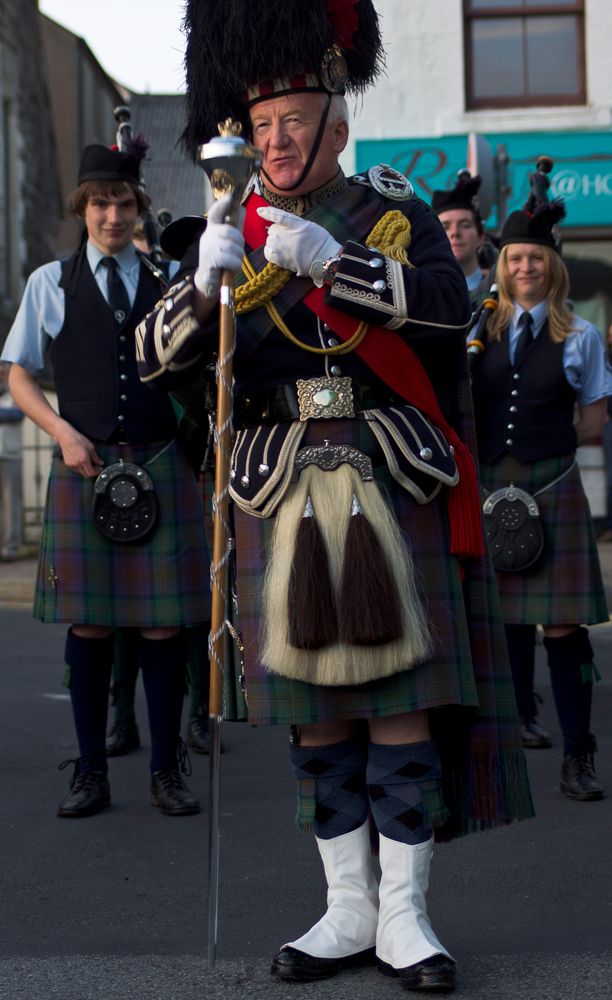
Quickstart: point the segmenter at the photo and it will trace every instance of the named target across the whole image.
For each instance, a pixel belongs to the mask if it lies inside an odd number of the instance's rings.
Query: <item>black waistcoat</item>
[[[80,432],[95,441],[125,440],[138,444],[171,439],[176,433],[176,418],[167,392],[146,387],[138,378],[135,350],[135,327],[160,297],[161,289],[155,277],[141,264],[136,297],[131,311],[122,326],[117,323],[96,282],[86,258],[75,256],[62,263],[61,287],[65,290],[65,316],[63,328],[53,342],[50,351],[60,414]]]
[[[473,377],[473,388],[479,455],[482,462],[492,463],[507,451],[521,462],[531,462],[548,457],[564,455],[575,450],[577,441],[573,423],[575,392],[568,382],[563,369],[563,343],[554,343],[549,336],[547,321],[518,366],[511,366],[508,356],[508,333],[504,331],[499,342],[488,342]]]

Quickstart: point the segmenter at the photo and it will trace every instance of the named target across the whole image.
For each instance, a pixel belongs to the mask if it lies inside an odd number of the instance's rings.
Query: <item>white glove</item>
[[[342,246],[327,230],[317,224],[271,206],[266,206],[257,210],[261,217],[274,223],[269,228],[264,250],[264,254],[267,260],[291,271],[302,277],[311,276],[311,269],[315,261],[324,261],[339,254]]]
[[[227,269],[234,272],[240,269],[244,251],[244,239],[241,229],[223,221],[229,210],[231,197],[228,195],[216,201],[210,208],[207,217],[207,226],[200,239],[199,248],[199,263],[194,278],[195,285],[204,296],[211,298],[216,297],[219,292],[222,270]],[[241,228],[244,218],[244,209],[240,210],[239,225]]]

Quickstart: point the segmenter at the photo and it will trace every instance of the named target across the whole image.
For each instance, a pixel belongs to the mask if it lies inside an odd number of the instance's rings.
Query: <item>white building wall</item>
[[[465,112],[463,9],[462,0],[375,0],[379,12],[387,59],[387,75],[360,100],[348,102],[352,113],[351,141],[342,161],[346,172],[354,171],[354,141],[358,139],[399,138],[460,134],[471,132],[599,129],[612,127],[612,58],[609,51],[612,34],[612,4],[607,0],[586,0],[585,42],[588,106],[540,107]]]

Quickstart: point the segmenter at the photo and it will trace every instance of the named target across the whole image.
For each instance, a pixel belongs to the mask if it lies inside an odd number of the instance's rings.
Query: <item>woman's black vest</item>
[[[511,365],[508,355],[508,332],[504,330],[499,342],[489,341],[473,375],[472,387],[474,400],[479,457],[483,463],[490,464],[508,452],[524,463],[573,452],[578,444],[573,424],[575,392],[568,382],[563,369],[563,343],[554,343],[549,337],[547,320],[518,366]]]
[[[161,288],[156,278],[141,264],[136,298],[130,313],[122,325],[117,323],[96,282],[85,255],[83,251],[63,263],[60,286],[65,290],[65,317],[62,329],[51,345],[50,352],[60,415],[79,431],[93,441],[142,443],[159,442],[171,439],[176,434],[176,418],[167,392],[143,385],[138,376],[135,349],[135,327],[160,298]]]

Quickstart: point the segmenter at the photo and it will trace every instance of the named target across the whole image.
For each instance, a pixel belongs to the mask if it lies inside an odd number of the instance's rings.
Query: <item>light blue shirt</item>
[[[563,369],[568,382],[576,392],[577,401],[580,406],[587,406],[612,394],[612,376],[607,365],[603,339],[597,328],[581,317],[573,315],[572,334],[564,341],[563,352]],[[536,338],[541,332],[547,317],[547,303],[543,301],[528,310],[514,302],[514,313],[508,329],[508,348],[510,361],[513,362],[517,344],[521,331],[518,325],[518,319],[524,312],[529,311],[533,319],[533,333]]]
[[[477,267],[477,269],[465,278],[466,284],[469,292],[477,290],[483,280],[484,275],[480,267]]]
[[[31,373],[35,374],[43,370],[45,353],[50,343],[63,328],[65,316],[65,294],[59,283],[61,276],[61,261],[53,261],[38,268],[29,277],[17,314],[7,337],[2,354],[2,361],[19,364]],[[131,307],[135,300],[140,272],[140,258],[134,246],[130,244],[114,256],[118,264],[117,271],[126,288]],[[101,263],[105,255],[88,241],[86,251],[87,261],[105,301],[107,301],[107,267]],[[178,265],[174,261],[170,271],[175,273]]]

